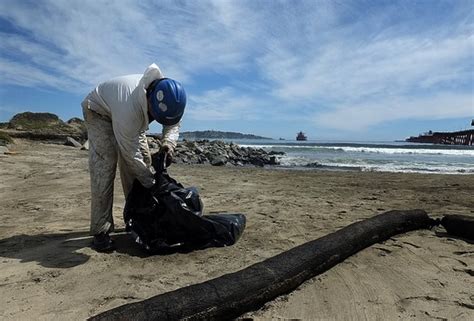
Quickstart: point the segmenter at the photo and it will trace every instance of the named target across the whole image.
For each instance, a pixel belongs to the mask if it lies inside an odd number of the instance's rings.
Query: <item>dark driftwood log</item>
[[[474,217],[467,216],[463,215],[446,215],[441,219],[441,224],[446,230],[450,235],[461,237],[469,240],[474,241]]]
[[[324,237],[311,241],[234,273],[229,274],[198,284],[189,286],[170,292],[155,296],[139,302],[126,304],[94,316],[89,320],[223,320],[235,318],[246,312],[257,309],[267,302],[296,288],[306,280],[315,276],[327,270],[353,254],[375,243],[383,241],[394,235],[417,229],[429,228],[435,224],[434,220],[430,219],[425,211],[418,210],[392,211],[352,224]]]

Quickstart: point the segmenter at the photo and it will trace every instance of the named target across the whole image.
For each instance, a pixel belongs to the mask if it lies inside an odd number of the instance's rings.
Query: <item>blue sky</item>
[[[116,76],[133,73],[142,73],[149,64],[156,62],[167,77],[179,79],[187,89],[188,103],[182,126],[182,131],[211,129],[251,133],[276,138],[281,137],[294,139],[296,132],[302,130],[312,139],[371,140],[394,140],[429,130],[455,130],[468,128],[474,115],[474,2],[458,0],[441,1],[435,0],[385,1],[381,0],[287,1],[256,0],[250,1],[137,1],[133,0],[111,1],[87,0],[80,1],[44,0],[40,1],[2,0],[0,4],[0,121],[7,121],[16,113],[24,111],[54,112],[64,120],[81,115],[80,103],[84,96],[100,82]],[[150,131],[159,132],[161,127],[154,123]]]

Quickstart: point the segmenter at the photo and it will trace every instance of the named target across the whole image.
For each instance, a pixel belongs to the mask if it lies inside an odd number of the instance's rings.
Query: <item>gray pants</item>
[[[83,113],[88,132],[89,146],[89,165],[91,185],[91,220],[90,231],[91,235],[96,235],[100,233],[108,233],[113,232],[114,228],[113,213],[112,209],[113,205],[114,181],[118,162],[124,195],[127,196],[132,187],[135,177],[127,168],[121,156],[113,131],[112,122],[107,116],[101,115],[83,106]],[[142,134],[140,148],[144,157],[145,162],[149,167],[151,163],[150,154],[145,134]]]

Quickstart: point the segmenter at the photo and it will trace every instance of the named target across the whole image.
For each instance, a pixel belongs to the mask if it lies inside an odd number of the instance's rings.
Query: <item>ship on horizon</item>
[[[307,136],[301,131],[297,134],[296,139],[298,141],[305,141],[307,140]]]

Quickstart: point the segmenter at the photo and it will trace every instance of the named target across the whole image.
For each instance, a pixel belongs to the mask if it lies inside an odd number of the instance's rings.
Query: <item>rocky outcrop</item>
[[[49,129],[55,128],[56,129],[63,128],[67,126],[63,121],[61,121],[57,115],[49,113],[43,113],[23,112],[15,115],[10,121],[8,127],[9,129],[20,130],[36,130],[45,131]]]
[[[63,122],[57,115],[49,113],[41,113],[26,112],[17,114],[9,121],[7,126],[2,126],[1,131],[15,138],[24,138],[34,140],[40,140],[52,142],[63,142],[68,136],[80,141],[86,141],[87,133],[84,121],[78,118],[72,118],[67,122]]]
[[[285,153],[273,152],[268,152],[260,148],[241,147],[232,143],[226,143],[222,141],[211,141],[207,140],[191,141],[184,140],[179,142],[175,150],[174,162],[180,164],[209,164],[215,166],[243,166],[248,165],[262,167],[266,165],[279,165],[279,157]],[[154,138],[148,137],[149,145],[153,152],[158,150],[160,145],[159,141]],[[156,145],[156,150],[152,147]]]

